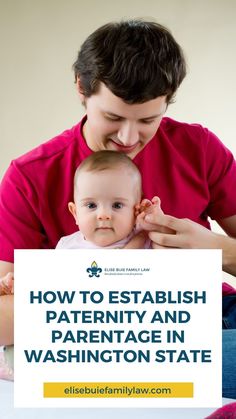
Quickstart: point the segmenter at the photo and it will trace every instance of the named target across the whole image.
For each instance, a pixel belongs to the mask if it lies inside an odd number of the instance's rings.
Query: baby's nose
[[[111,219],[111,215],[110,211],[104,208],[105,209],[101,209],[98,214],[98,219],[101,220],[109,220]]]

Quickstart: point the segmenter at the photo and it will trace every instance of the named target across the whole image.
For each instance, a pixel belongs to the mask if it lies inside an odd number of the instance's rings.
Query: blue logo
[[[100,277],[100,273],[102,272],[102,269],[98,267],[97,263],[94,260],[93,263],[92,263],[90,268],[87,268],[87,272],[89,273],[89,277]]]

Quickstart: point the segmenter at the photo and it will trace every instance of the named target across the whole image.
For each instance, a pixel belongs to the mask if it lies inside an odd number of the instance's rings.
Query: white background
[[[72,250],[68,251],[20,250],[15,252],[16,271],[15,276],[15,405],[23,407],[50,406],[79,407],[166,407],[199,407],[220,405],[221,399],[221,252],[217,250],[130,250],[125,252],[104,250]],[[159,344],[157,349],[212,349],[212,363],[201,364],[173,363],[100,363],[80,364],[58,363],[27,363],[23,351],[30,348],[43,349],[79,349],[77,344],[50,344],[50,329],[78,329],[106,327],[106,325],[92,324],[77,325],[69,324],[45,324],[45,310],[78,310],[148,310],[148,314],[158,310],[188,310],[191,314],[191,321],[184,325],[162,324],[133,324],[133,329],[164,329],[185,329],[186,336],[185,343],[172,345],[168,348],[166,343]],[[84,399],[43,399],[42,390],[42,383],[51,381],[62,382],[106,381],[173,382],[194,382],[194,399],[149,398],[135,399],[130,398],[108,399],[104,398]],[[106,295],[109,290],[140,290],[144,291],[166,290],[190,290],[207,291],[207,304],[176,304],[172,304],[167,307],[163,304],[123,305],[88,304],[84,306],[75,299],[74,305],[58,304],[29,304],[29,290],[39,291],[82,290],[100,290]],[[94,259],[100,267],[151,267],[151,272],[142,276],[106,276],[102,273],[100,278],[88,278],[86,271]],[[115,328],[124,329],[124,324],[114,326],[111,322],[109,329]],[[109,344],[100,344],[101,348],[112,349]],[[136,350],[142,348],[142,344],[133,344]],[[157,344],[153,344],[149,348],[155,352]],[[127,330],[132,329],[131,325],[125,325]],[[91,344],[98,349],[99,344]],[[114,349],[119,345],[114,343]],[[147,343],[143,346],[147,350]]]

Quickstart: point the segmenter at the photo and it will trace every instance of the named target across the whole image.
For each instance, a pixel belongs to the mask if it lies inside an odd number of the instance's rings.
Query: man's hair
[[[125,168],[129,170],[135,177],[136,182],[138,191],[140,194],[140,198],[141,200],[142,186],[142,181],[140,171],[130,158],[125,154],[120,152],[107,150],[103,150],[96,152],[92,153],[91,155],[81,162],[77,169],[75,173],[74,180],[74,195],[78,186],[77,183],[78,177],[80,173],[85,171],[90,172],[98,172],[120,168],[122,170]]]
[[[73,66],[76,82],[79,76],[83,94],[88,97],[98,92],[100,82],[103,82],[111,91],[115,95],[119,97],[129,104],[138,103],[142,103],[160,96],[167,95],[167,103],[170,103],[177,89],[186,75],[186,65],[182,49],[175,40],[169,30],[163,26],[155,22],[144,21],[140,20],[129,20],[119,22],[109,23],[99,28],[88,37],[82,45],[77,58]]]

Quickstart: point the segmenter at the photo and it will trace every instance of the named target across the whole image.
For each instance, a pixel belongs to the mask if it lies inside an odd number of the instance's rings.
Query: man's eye
[[[90,209],[96,209],[97,205],[95,203],[91,202],[90,202],[86,204],[86,207]]]
[[[122,209],[123,208],[123,204],[119,202],[116,202],[111,206],[115,209]]]
[[[150,120],[142,120],[142,123],[149,125],[147,124],[151,124],[156,120],[152,119]]]
[[[118,117],[110,115],[105,115],[105,118],[110,121],[114,121],[114,122],[122,120],[121,119],[121,118],[117,116]]]

